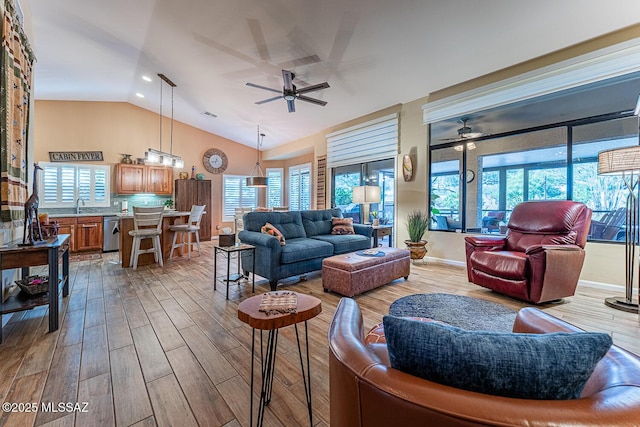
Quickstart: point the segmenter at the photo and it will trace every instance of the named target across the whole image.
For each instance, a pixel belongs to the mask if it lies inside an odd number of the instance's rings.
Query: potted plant
[[[432,217],[427,213],[421,210],[415,210],[410,212],[406,220],[409,236],[409,240],[405,240],[405,243],[411,254],[410,255],[411,259],[423,259],[427,252],[426,245],[427,241],[423,240],[422,238],[428,227]]]
[[[173,209],[174,203],[175,202],[171,199],[168,199],[164,201],[164,206],[166,210],[168,210]]]
[[[370,214],[370,215],[372,219],[372,225],[375,226],[379,226],[380,223],[379,218],[379,212],[377,211],[372,211]]]

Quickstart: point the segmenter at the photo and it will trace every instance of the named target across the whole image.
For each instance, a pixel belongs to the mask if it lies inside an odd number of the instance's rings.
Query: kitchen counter
[[[115,216],[119,214],[115,212],[110,213],[100,212],[102,213],[96,212],[84,212],[79,214],[72,213],[68,214],[48,214],[49,218],[53,219],[58,218],[69,218],[80,217],[107,216]],[[40,211],[40,214],[47,212]]]

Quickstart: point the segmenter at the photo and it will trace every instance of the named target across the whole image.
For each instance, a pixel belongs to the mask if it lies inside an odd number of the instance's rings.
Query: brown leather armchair
[[[391,368],[387,351],[386,344],[368,344],[364,336],[362,316],[357,303],[349,298],[343,298],[338,306],[329,329],[330,405],[330,427],[425,426],[539,426],[560,425],[583,426],[638,426],[640,410],[640,358],[614,345],[598,364],[583,391],[581,398],[572,400],[532,400],[500,397],[463,390],[428,381]],[[576,332],[581,330],[535,308],[524,308],[518,314],[513,331],[523,333]]]
[[[506,236],[466,236],[465,240],[468,281],[518,299],[538,304],[574,295],[585,256],[584,248],[590,226],[592,211],[582,203],[570,201],[533,201],[521,203],[515,207],[508,223]]]

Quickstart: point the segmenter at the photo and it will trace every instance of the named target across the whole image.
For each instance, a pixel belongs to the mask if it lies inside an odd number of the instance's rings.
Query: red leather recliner
[[[508,224],[506,236],[465,236],[467,271],[469,281],[515,298],[537,304],[574,295],[585,255],[584,248],[590,226],[592,211],[582,203],[570,201],[532,201],[519,204],[514,208]]]

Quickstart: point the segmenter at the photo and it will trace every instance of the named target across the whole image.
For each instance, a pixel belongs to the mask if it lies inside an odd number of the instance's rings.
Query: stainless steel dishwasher
[[[115,216],[105,216],[103,222],[103,252],[115,251],[119,250],[119,232],[120,234],[119,225],[119,217]]]

